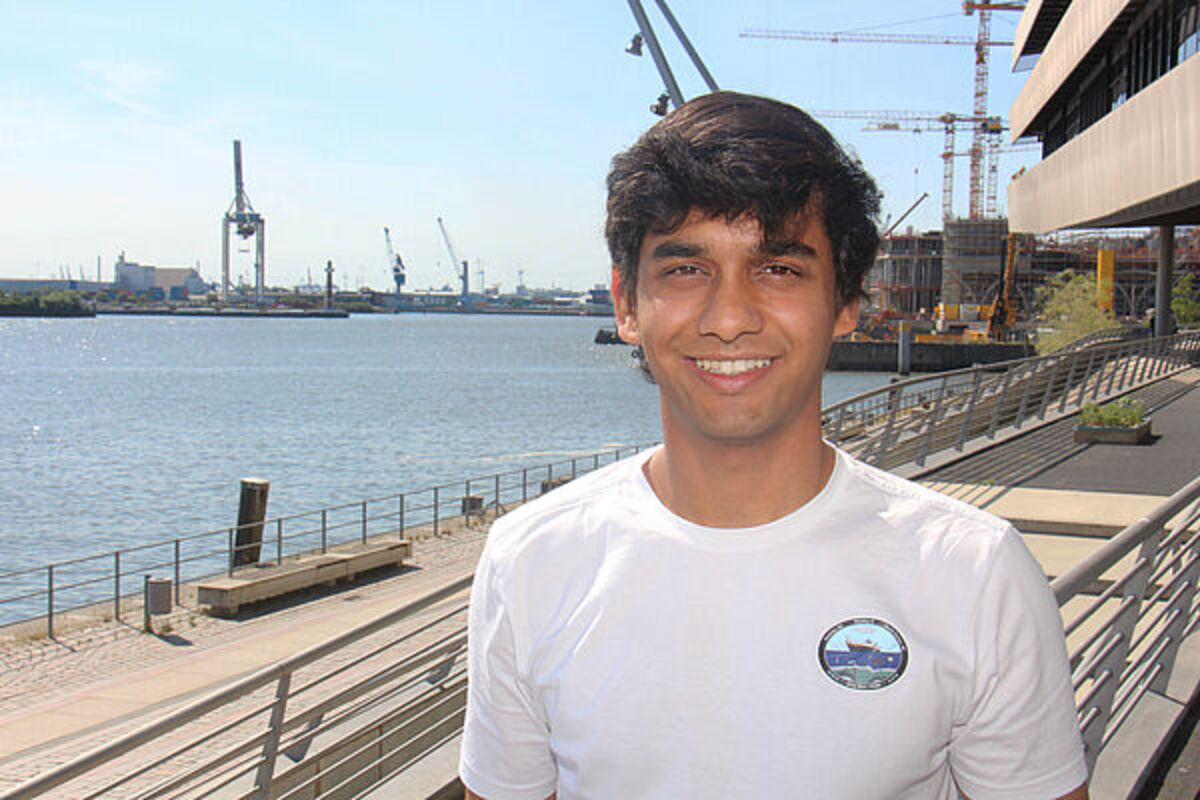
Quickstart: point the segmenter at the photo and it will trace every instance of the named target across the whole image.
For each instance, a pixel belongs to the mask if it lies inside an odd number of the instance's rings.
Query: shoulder
[[[1013,547],[1024,549],[1020,536],[1008,521],[974,506],[861,462],[839,450],[845,472],[845,494],[855,519],[873,534],[898,548],[915,549],[923,559],[937,555],[963,566],[971,565],[976,573],[989,570],[1003,551]]]
[[[645,451],[579,477],[513,510],[495,521],[490,529],[483,559],[493,564],[505,564],[542,555],[548,557],[563,548],[574,548],[577,555],[586,548],[586,542],[607,525],[627,513],[624,509],[627,500],[637,489],[642,466],[652,451]]]

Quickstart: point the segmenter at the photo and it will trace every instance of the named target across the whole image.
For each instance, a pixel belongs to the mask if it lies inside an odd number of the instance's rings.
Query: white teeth
[[[732,376],[770,365],[770,359],[739,359],[727,360],[705,359],[696,359],[695,364],[703,371],[719,375]]]

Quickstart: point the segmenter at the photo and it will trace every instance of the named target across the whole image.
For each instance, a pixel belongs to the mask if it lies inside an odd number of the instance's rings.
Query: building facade
[[[1035,137],[1042,142],[1043,160],[1014,179],[1007,189],[1010,224],[1013,231],[1040,233],[1065,228],[1187,224],[1200,222],[1200,101],[1200,0],[1029,0],[1018,26],[1014,47],[1014,67],[1036,62],[1009,115],[1013,139]]]

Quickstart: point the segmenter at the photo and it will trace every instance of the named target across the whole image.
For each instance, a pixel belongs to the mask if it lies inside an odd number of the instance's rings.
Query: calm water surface
[[[0,572],[231,525],[236,521],[239,478],[258,475],[270,480],[270,517],[527,466],[616,446],[656,441],[660,436],[655,388],[640,377],[626,347],[594,345],[591,338],[603,321],[582,318],[502,317],[410,314],[333,319],[188,319],[108,316],[78,320],[0,319],[0,542]],[[825,404],[887,382],[884,374],[830,373],[826,379]]]

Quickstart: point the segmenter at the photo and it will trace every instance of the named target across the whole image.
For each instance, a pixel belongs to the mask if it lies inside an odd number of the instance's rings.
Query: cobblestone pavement
[[[391,593],[410,596],[412,587],[422,585],[422,592],[431,590],[443,573],[448,576],[470,568],[477,560],[486,536],[486,526],[417,540],[407,568],[339,589],[312,591],[267,605],[237,619],[224,619],[206,615],[195,608],[179,610],[167,618],[159,618],[159,635],[148,635],[129,625],[109,622],[64,634],[55,641],[39,640],[11,643],[0,649],[0,736],[5,724],[33,724],[28,711],[56,701],[68,702],[71,697],[98,685],[131,680],[202,651],[236,646],[237,640],[270,634],[271,628],[290,628],[345,610],[345,604],[381,600]],[[51,768],[187,703],[192,697],[182,697],[152,706],[126,719],[0,758],[0,792],[9,789]],[[234,714],[252,706],[270,694],[269,688],[244,698],[221,713]],[[64,794],[50,793],[50,797],[78,797],[79,786]],[[176,739],[188,735],[182,730],[169,738]]]

